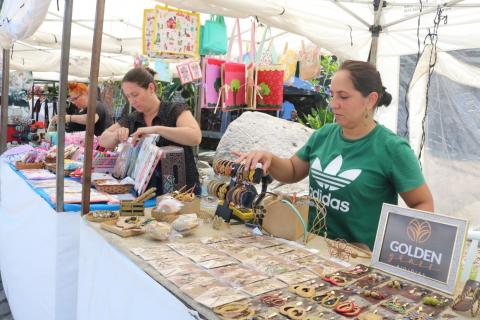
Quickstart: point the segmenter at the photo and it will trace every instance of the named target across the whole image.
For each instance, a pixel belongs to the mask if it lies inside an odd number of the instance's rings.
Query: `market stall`
[[[162,215],[162,199],[157,199],[157,221],[149,221],[142,194],[153,194],[148,184],[155,168],[167,150],[161,150],[154,143],[130,144],[120,153],[113,169],[121,176],[132,175],[137,198],[116,206],[95,207],[90,205],[99,195],[91,188],[90,173],[95,152],[93,136],[94,108],[88,115],[84,164],[85,174],[81,194],[83,219],[79,215],[53,211],[40,197],[61,211],[81,209],[62,205],[75,195],[75,203],[79,202],[79,187],[63,181],[65,148],[62,134],[55,168],[60,171],[55,184],[47,171],[15,172],[12,166],[2,163],[2,196],[0,224],[1,240],[0,264],[5,287],[16,318],[75,319],[109,318],[130,319],[162,314],[171,319],[193,318],[196,311],[206,318],[236,319],[253,317],[303,319],[307,317],[377,319],[403,317],[408,319],[459,318],[450,308],[476,313],[472,302],[479,298],[471,282],[455,302],[452,295],[464,240],[458,233],[466,232],[465,223],[452,232],[449,244],[456,244],[444,257],[456,262],[448,264],[448,272],[442,271],[442,290],[435,286],[436,274],[427,281],[422,278],[396,278],[395,269],[382,269],[382,252],[377,252],[375,265],[346,265],[329,257],[348,259],[352,254],[352,247],[341,241],[337,244],[319,237],[309,243],[309,232],[318,233],[325,222],[325,212],[320,214],[321,204],[303,203],[303,209],[317,205],[317,215],[310,227],[296,195],[274,195],[274,200],[266,196],[266,186],[261,193],[244,181],[268,184],[268,177],[260,175],[261,167],[250,172],[228,160],[218,160],[213,164],[215,173],[224,177],[208,184],[208,192],[219,199],[214,215],[200,217],[196,209],[168,212],[175,217],[169,222]],[[207,107],[229,112],[247,107],[275,111],[281,108],[285,69],[272,64],[247,68],[246,59],[254,59],[253,55],[242,55],[241,33],[238,19],[230,40],[239,40],[238,60],[231,59],[231,44],[225,60],[206,58],[203,64],[189,61],[177,67],[182,83],[203,83],[201,102]],[[142,43],[150,57],[161,58],[172,54],[197,57],[200,21],[199,14],[163,7],[144,11],[149,37],[143,37]],[[441,264],[442,256],[431,248],[411,247],[394,239],[386,250],[431,262]],[[169,167],[176,175],[163,173],[161,184],[163,192],[183,194],[177,158],[172,156]],[[103,19],[96,16],[90,85],[97,87],[101,38],[97,23],[103,25]],[[404,228],[412,243],[426,243],[432,232],[419,221]],[[350,184],[359,174],[357,169],[340,172],[341,158],[324,170],[343,184]],[[231,220],[242,224],[247,221],[278,237],[251,234],[250,229],[228,227]],[[173,37],[188,40],[185,47],[169,47],[161,39],[174,29]],[[111,183],[95,183],[97,188],[117,189],[128,184],[111,179]],[[32,271],[31,256],[48,262]],[[168,20],[156,27],[147,23],[166,16]],[[208,98],[206,87],[216,87],[217,95]],[[43,189],[59,186],[54,198]],[[36,178],[52,182],[38,184],[24,181]],[[279,238],[302,241],[308,248]],[[89,104],[94,105],[95,93],[90,89]],[[24,298],[30,302],[31,309],[22,308]],[[269,214],[275,205],[282,216]],[[61,71],[64,86],[69,69]],[[166,243],[152,242],[151,237],[162,238]],[[25,199],[31,199],[22,209],[17,206]],[[103,220],[99,226],[85,220]],[[395,268],[405,263],[401,256]],[[324,173],[318,160],[317,172]],[[27,292],[27,284],[35,289]],[[359,48],[366,52],[364,42]],[[386,255],[394,261],[396,255]],[[60,120],[59,132],[64,131]]]

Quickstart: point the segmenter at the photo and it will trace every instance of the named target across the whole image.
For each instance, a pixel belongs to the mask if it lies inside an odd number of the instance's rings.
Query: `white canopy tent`
[[[45,0],[30,0],[30,6],[34,6],[38,2],[50,4],[45,11],[45,4],[41,10],[29,10],[19,2],[6,0],[7,7],[17,9],[21,14],[12,13],[13,9],[2,11],[2,17],[18,17],[0,28],[0,43],[3,47],[12,49],[11,58],[11,69],[39,72],[58,72],[60,68],[60,60],[61,34],[63,19],[63,1],[57,9],[57,1]],[[105,15],[102,44],[102,56],[100,70],[100,78],[106,79],[119,78],[133,66],[133,58],[141,52],[143,10],[163,4],[153,0],[123,1],[120,6],[118,1],[106,1]],[[89,77],[90,57],[93,33],[95,8],[96,1],[91,0],[86,1],[73,1],[72,31],[69,75],[85,80]],[[289,48],[299,48],[302,39],[308,40],[301,36],[273,28],[272,36],[276,38],[275,43],[277,48],[282,48],[285,42],[289,42]],[[43,21],[33,35],[26,32],[11,33],[12,26],[21,22],[31,24],[30,20]],[[244,52],[249,45],[250,35],[251,19],[242,19],[241,24]],[[233,25],[234,19],[227,18],[226,22],[230,30]],[[263,30],[259,29],[256,34],[259,42]],[[202,21],[208,20],[208,14],[203,14]],[[51,73],[47,77],[51,79]],[[24,0],[27,6],[28,1]],[[10,38],[4,35],[8,34]]]
[[[367,60],[372,46],[373,30],[379,31],[375,58],[385,86],[393,97],[391,107],[379,109],[376,116],[379,122],[397,132],[400,99],[401,58],[407,55],[415,55],[423,50],[426,36],[436,30],[434,21],[439,7],[443,8],[442,17],[448,17],[439,21],[438,30],[435,36],[436,72],[453,80],[460,79],[473,88],[478,88],[478,70],[459,61],[455,62],[448,52],[454,50],[480,48],[480,36],[474,32],[480,29],[480,0],[455,0],[448,2],[433,0],[420,2],[400,0],[382,1],[383,6],[378,6],[376,11],[373,1],[361,0],[266,0],[262,1],[244,0],[193,0],[189,1],[167,0],[168,5],[188,10],[244,18],[255,16],[260,22],[307,38],[317,45],[333,53],[342,59],[352,59]],[[144,8],[151,8],[160,3],[152,0],[134,1],[107,1],[106,5],[100,77],[119,76],[132,65],[132,54],[139,52],[141,40],[141,26]],[[44,21],[34,35],[14,44],[12,59],[12,68],[28,68],[35,71],[57,71],[59,67],[59,41],[61,37],[62,7],[58,11],[54,0],[50,5]],[[88,77],[90,45],[92,34],[95,1],[74,1],[72,35],[72,48],[70,74],[81,77]],[[430,53],[426,49],[425,56],[419,66],[409,92],[409,138],[412,146],[418,155],[425,134],[424,125],[426,94],[429,73],[428,62]],[[432,186],[438,211],[447,214],[455,214],[469,217],[475,223],[480,223],[480,217],[474,213],[480,209],[478,194],[480,179],[474,179],[473,185],[468,185],[466,197],[450,199],[444,185]],[[425,157],[422,161],[425,169],[435,166]],[[242,30],[248,30],[250,21],[242,21]],[[467,174],[478,174],[479,170],[466,169]],[[450,179],[459,179],[457,169]],[[444,173],[434,170],[432,174],[441,175]],[[458,73],[458,67],[469,72]],[[427,181],[431,178],[426,169]],[[476,159],[473,165],[477,165],[480,159]]]

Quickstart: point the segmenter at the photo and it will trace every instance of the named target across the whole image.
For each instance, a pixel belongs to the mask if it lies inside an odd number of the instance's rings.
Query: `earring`
[[[364,114],[364,118],[367,119],[368,119],[370,115],[369,114],[368,108],[367,110],[365,110]]]

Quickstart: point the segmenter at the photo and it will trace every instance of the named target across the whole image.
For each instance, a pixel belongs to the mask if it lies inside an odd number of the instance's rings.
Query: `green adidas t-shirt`
[[[375,240],[381,209],[383,203],[398,204],[398,193],[412,190],[423,184],[424,180],[418,161],[408,143],[388,129],[381,125],[377,125],[369,134],[359,140],[349,140],[343,137],[341,127],[336,124],[327,124],[312,134],[308,141],[296,154],[301,159],[309,162],[310,166],[309,178],[310,182],[310,196],[321,199],[327,209],[327,236],[332,239],[339,238],[352,242],[359,242],[367,245],[372,249]],[[311,208],[309,221],[313,222],[314,212]]]

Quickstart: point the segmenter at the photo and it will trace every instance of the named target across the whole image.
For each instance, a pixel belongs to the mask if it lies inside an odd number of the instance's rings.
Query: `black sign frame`
[[[371,265],[376,268],[383,271],[420,284],[449,294],[453,293],[458,276],[464,247],[468,230],[468,221],[463,219],[402,207],[384,203],[382,209],[374,247],[372,256]],[[396,261],[390,253],[389,259],[386,259],[388,251],[399,248],[404,250],[404,254],[408,249],[408,253],[401,256],[417,257],[417,253],[421,255],[435,261],[442,268],[442,272],[439,270],[438,274],[429,276],[425,275],[425,269],[415,272],[411,270],[416,269],[415,263],[408,264],[409,269],[399,266],[407,262]],[[449,230],[450,234],[454,233],[453,237],[454,241],[440,245],[448,259],[444,259],[444,263],[435,256],[435,251],[421,249],[421,243],[425,242],[431,235],[432,231],[432,227],[439,229]],[[397,221],[407,218],[410,222],[405,230],[405,239],[400,239],[393,241],[387,240],[385,239],[392,238],[392,234],[399,232],[397,228],[388,228],[388,223],[396,219]],[[420,244],[418,249],[412,250],[413,246],[406,245],[413,241]],[[385,233],[390,231],[390,235]],[[390,241],[390,245],[386,242]],[[395,242],[395,246],[391,245]],[[428,255],[424,253],[428,251]]]

